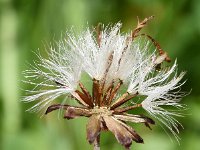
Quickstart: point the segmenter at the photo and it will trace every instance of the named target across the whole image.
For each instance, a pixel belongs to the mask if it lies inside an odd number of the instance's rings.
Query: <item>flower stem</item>
[[[93,146],[94,144],[94,149],[92,150],[100,150],[100,133],[95,140]]]

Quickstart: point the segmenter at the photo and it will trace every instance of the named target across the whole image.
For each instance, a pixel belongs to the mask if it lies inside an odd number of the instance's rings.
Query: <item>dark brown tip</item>
[[[166,62],[171,62],[171,59],[168,55],[165,59]]]
[[[146,121],[151,124],[154,125],[155,125],[155,121],[154,120],[150,118],[146,118]]]

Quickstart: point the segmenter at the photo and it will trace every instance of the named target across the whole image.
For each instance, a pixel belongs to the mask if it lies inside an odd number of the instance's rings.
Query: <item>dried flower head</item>
[[[120,34],[121,23],[117,23],[113,27],[107,26],[102,29],[98,26],[92,30],[87,29],[77,36],[73,33],[67,33],[67,38],[59,42],[56,49],[51,48],[49,52],[49,58],[45,59],[39,55],[40,62],[35,64],[33,69],[25,71],[25,77],[30,80],[25,81],[36,86],[31,92],[31,95],[25,97],[24,101],[29,102],[41,100],[29,110],[40,110],[46,107],[46,114],[58,109],[62,109],[65,111],[64,118],[68,119],[72,119],[83,116],[89,118],[86,129],[87,131],[87,139],[90,144],[94,144],[95,149],[99,149],[99,139],[101,131],[111,131],[115,136],[118,142],[129,150],[132,142],[143,143],[143,140],[133,128],[126,124],[126,122],[143,123],[150,128],[155,122],[150,118],[146,116],[127,113],[130,110],[136,109],[140,107],[147,111],[150,115],[165,125],[175,136],[178,139],[177,133],[179,132],[178,127],[180,124],[173,116],[182,116],[179,112],[184,106],[179,103],[181,99],[185,94],[179,90],[184,82],[180,82],[184,75],[184,71],[178,76],[176,72],[177,65],[176,60],[172,67],[162,68],[164,61],[169,62],[171,61],[166,52],[162,50],[159,44],[149,35],[138,33],[147,23],[153,17],[149,17],[138,23],[137,27],[129,33],[125,34]],[[70,99],[75,99],[79,104],[73,107],[68,104],[51,104],[53,100],[62,95],[66,95]],[[93,83],[91,92],[84,86],[80,79],[82,72],[88,73]],[[119,91],[122,85],[126,86],[126,91],[120,95]],[[155,51],[151,52],[149,49],[149,42],[155,46]],[[42,78],[39,84],[34,80]],[[143,37],[146,37],[142,44],[140,39]],[[172,107],[176,109],[169,110],[168,107]],[[128,105],[126,104],[131,101]]]

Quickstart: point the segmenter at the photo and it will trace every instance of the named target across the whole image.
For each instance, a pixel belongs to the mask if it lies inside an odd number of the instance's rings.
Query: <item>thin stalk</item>
[[[89,102],[90,100],[92,104],[93,106],[92,97],[89,92],[84,85],[80,82],[79,81],[79,85],[83,93],[87,96]]]
[[[114,89],[112,89],[110,96],[108,100],[108,105],[110,105],[113,99],[116,95],[117,92],[123,83],[120,79],[119,82]]]

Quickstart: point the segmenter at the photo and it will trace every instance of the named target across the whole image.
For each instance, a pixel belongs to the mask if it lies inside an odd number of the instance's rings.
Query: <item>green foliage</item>
[[[28,68],[27,62],[32,63],[36,56],[32,53],[39,48],[42,54],[45,45],[60,39],[61,35],[72,26],[81,28],[87,25],[94,26],[99,22],[106,23],[115,23],[119,21],[123,23],[123,31],[129,31],[136,26],[137,22],[136,16],[142,19],[151,15],[155,15],[155,19],[141,32],[146,32],[153,36],[169,54],[174,61],[177,57],[180,70],[186,70],[187,72],[185,79],[188,79],[182,90],[188,91],[192,90],[191,94],[182,100],[190,108],[185,112],[187,117],[179,119],[185,128],[180,134],[181,139],[180,146],[175,142],[171,142],[168,136],[158,125],[153,127],[152,131],[138,127],[138,131],[144,139],[145,144],[133,144],[131,149],[144,150],[152,150],[156,149],[169,150],[199,150],[200,128],[200,119],[199,115],[200,109],[200,93],[199,95],[200,75],[199,63],[200,57],[200,0],[167,0],[169,1],[161,0],[109,0],[37,0],[0,0],[0,66],[0,84],[0,149],[5,150],[59,150],[92,149],[85,139],[86,135],[85,131],[86,119],[65,120],[55,112],[47,116],[40,117],[38,114],[31,114],[24,111],[31,105],[20,102],[21,97],[26,93],[21,89],[27,89],[29,88],[20,81],[23,79],[22,71]],[[111,133],[104,133],[101,138],[102,149],[108,149],[119,150],[123,149],[116,141]]]

